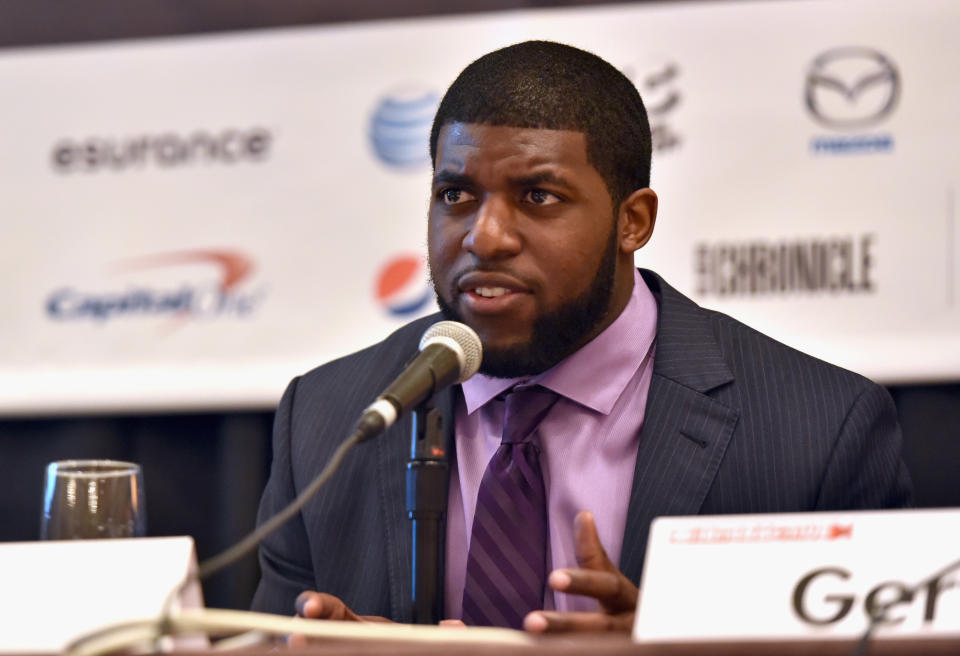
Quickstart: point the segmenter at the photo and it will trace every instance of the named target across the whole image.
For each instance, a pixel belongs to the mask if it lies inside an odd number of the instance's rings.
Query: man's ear
[[[649,188],[637,189],[625,200],[621,203],[618,218],[618,235],[620,251],[624,253],[632,253],[644,246],[652,236],[655,224],[658,206],[658,198],[655,192]]]

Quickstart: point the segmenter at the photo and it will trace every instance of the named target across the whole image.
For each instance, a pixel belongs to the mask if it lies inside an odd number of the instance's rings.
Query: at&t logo
[[[431,90],[408,88],[391,92],[379,102],[371,118],[369,135],[374,152],[380,161],[392,167],[405,168],[417,167],[429,163],[429,137],[434,115],[439,103],[439,96]]]
[[[425,261],[419,255],[400,255],[392,258],[380,269],[376,280],[375,297],[380,306],[393,316],[407,318],[421,312],[428,307],[432,296],[432,290],[427,280]]]

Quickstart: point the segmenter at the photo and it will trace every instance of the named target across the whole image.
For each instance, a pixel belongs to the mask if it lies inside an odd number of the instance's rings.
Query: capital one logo
[[[105,290],[80,289],[67,285],[54,290],[46,300],[46,314],[50,319],[59,321],[89,320],[99,322],[111,320],[152,317],[169,317],[177,327],[188,319],[244,318],[250,316],[261,302],[265,292],[263,288],[250,290],[246,283],[256,269],[253,259],[245,253],[229,249],[199,249],[160,253],[124,260],[112,267],[115,274],[133,274],[147,270],[161,270],[160,283],[129,280],[123,286]],[[192,273],[183,279],[184,274],[178,267],[198,265],[214,274]]]
[[[815,120],[826,126],[840,129],[866,127],[883,121],[895,108],[899,98],[901,84],[899,72],[891,59],[879,51],[864,47],[840,47],[823,52],[812,61],[806,76],[804,95],[806,107]]]

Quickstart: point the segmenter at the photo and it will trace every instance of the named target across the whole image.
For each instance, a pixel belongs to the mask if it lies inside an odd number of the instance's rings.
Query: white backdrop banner
[[[786,343],[884,382],[960,380],[960,271],[956,263],[960,234],[955,225],[960,149],[960,81],[953,69],[960,56],[960,6],[951,0],[787,1],[650,5],[527,11],[0,51],[0,147],[0,214],[3,218],[0,331],[0,413],[19,413],[270,406],[294,374],[378,340],[410,319],[435,309],[423,264],[430,169],[426,143],[433,112],[446,86],[468,62],[497,47],[532,38],[560,40],[595,52],[628,73],[647,102],[656,138],[652,185],[662,200],[654,239],[636,258],[702,304],[731,314]]]

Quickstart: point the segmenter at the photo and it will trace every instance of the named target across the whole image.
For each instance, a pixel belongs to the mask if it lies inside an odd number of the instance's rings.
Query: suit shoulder
[[[740,389],[748,389],[761,394],[818,396],[826,389],[838,391],[847,402],[872,387],[879,387],[864,377],[788,346],[726,314],[702,307],[673,288],[654,272],[641,270],[644,280],[658,299],[660,314],[655,368],[680,382],[709,387],[731,382]]]
[[[712,329],[724,359],[738,379],[762,381],[765,386],[787,387],[794,393],[802,393],[813,396],[821,396],[826,393],[837,394],[843,399],[851,401],[870,388],[878,387],[874,382],[859,374],[800,351],[777,340],[736,319],[715,310],[702,309]]]

